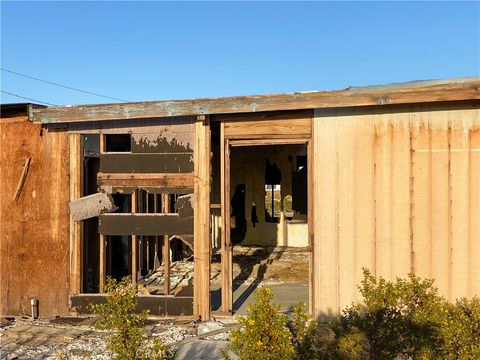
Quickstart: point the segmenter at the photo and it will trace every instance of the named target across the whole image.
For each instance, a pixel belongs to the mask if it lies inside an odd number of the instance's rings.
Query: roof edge
[[[265,111],[294,110],[320,108],[351,107],[360,106],[451,101],[468,100],[480,100],[480,77],[466,77],[443,80],[428,80],[379,85],[352,87],[343,90],[321,91],[310,91],[279,94],[222,97],[218,98],[200,98],[185,100],[175,100],[83,105],[69,106],[54,106],[41,109],[33,109],[30,115],[32,121],[44,123],[84,122],[144,118],[242,113]]]

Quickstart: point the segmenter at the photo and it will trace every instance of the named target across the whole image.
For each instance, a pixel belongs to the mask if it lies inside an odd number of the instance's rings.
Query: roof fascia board
[[[57,106],[40,109],[33,109],[30,115],[32,121],[43,123],[58,123],[100,121],[164,117],[244,113],[267,111],[292,110],[383,105],[471,100],[480,100],[480,77],[444,80],[422,81],[378,86],[352,87],[344,90],[326,91],[315,91],[281,94],[245,96],[183,100],[104,104],[69,106]]]

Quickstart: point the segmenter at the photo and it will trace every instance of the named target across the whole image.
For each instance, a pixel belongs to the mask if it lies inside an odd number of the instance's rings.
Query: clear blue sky
[[[274,93],[308,90],[329,90],[353,86],[480,75],[480,2],[261,2],[182,2],[178,3],[152,2],[1,2],[1,67],[17,72],[73,87],[132,101]],[[19,77],[1,71],[1,88],[5,91],[56,104],[103,103],[112,101]],[[2,93],[1,103],[25,101]]]

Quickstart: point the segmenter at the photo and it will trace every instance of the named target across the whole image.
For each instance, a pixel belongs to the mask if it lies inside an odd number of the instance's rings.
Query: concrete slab
[[[292,311],[293,307],[301,302],[306,302],[308,305],[308,285],[300,284],[281,284],[268,286],[271,289],[274,296],[273,302],[280,305],[280,310]],[[254,293],[257,286],[248,286],[242,285],[235,291],[233,295],[235,315],[247,315],[247,308],[249,304],[254,302],[255,298]]]
[[[215,360],[219,360],[223,359],[220,350],[221,349],[227,346],[228,342],[226,341],[212,340],[193,340],[193,341],[183,344],[178,348],[178,359],[194,359]],[[236,359],[236,357],[232,356],[232,359]]]
[[[301,302],[305,302],[308,306],[308,284],[289,283],[264,286],[271,289],[274,296],[273,302],[280,305],[280,309],[286,311],[291,311],[293,307]],[[235,315],[241,315],[243,316],[247,314],[247,308],[250,303],[254,302],[255,297],[254,295],[258,285],[254,283],[247,285],[241,285],[234,291],[233,296]],[[219,309],[221,301],[220,289],[212,287],[211,296],[212,308],[214,311]]]

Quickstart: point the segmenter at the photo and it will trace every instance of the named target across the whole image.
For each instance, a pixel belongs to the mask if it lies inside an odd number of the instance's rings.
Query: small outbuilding
[[[139,285],[138,305],[159,316],[188,316],[208,320],[212,313],[229,314],[236,310],[234,269],[249,252],[235,255],[236,246],[265,248],[270,255],[294,248],[304,253],[306,299],[312,316],[328,317],[361,298],[358,289],[364,267],[385,278],[405,277],[410,271],[424,278],[433,278],[441,294],[449,300],[480,294],[480,77],[349,88],[344,90],[184,100],[46,107],[29,104],[1,105],[0,143],[0,315],[30,314],[31,299],[38,300],[40,316],[48,317],[88,312],[90,304],[104,301],[106,278],[128,276]],[[241,273],[255,270],[258,277],[276,259],[269,255],[247,269],[240,267]],[[244,293],[250,292],[259,283],[255,279]],[[219,274],[211,276],[215,265]]]

